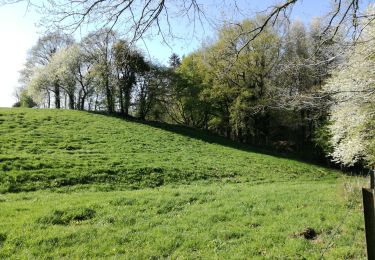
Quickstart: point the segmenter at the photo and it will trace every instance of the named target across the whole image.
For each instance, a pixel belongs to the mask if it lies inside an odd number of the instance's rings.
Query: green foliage
[[[12,105],[12,107],[17,108],[17,107],[21,107],[21,103],[18,101]]]
[[[203,94],[207,86],[206,78],[207,74],[207,69],[202,60],[202,53],[196,52],[184,58],[182,62],[175,70],[175,72],[171,86],[172,88],[172,98],[171,102],[173,107],[169,108],[173,121],[189,126],[200,128],[205,128],[207,124],[208,116],[210,112],[210,104]]]
[[[117,73],[117,82],[119,90],[118,92],[120,105],[120,110],[122,114],[128,116],[131,103],[131,99],[134,87],[141,76],[142,76],[150,70],[150,66],[145,60],[142,54],[136,50],[132,48],[126,41],[120,39],[113,47],[114,65],[116,69]],[[141,116],[144,120],[145,115],[141,112]],[[146,84],[144,82],[143,86]]]
[[[29,94],[28,96],[27,90],[26,92],[25,90],[21,92],[20,97],[20,101],[16,102],[13,106],[13,107],[17,107],[32,108],[37,106],[38,105],[33,99]]]
[[[315,130],[313,140],[316,145],[327,155],[333,152],[333,147],[331,142],[332,138],[332,133],[331,133],[329,128],[332,123],[328,121],[326,121],[319,127]]]
[[[170,57],[169,58],[169,64],[171,68],[175,69],[181,65],[181,60],[179,56],[175,53],[172,53]]]
[[[167,100],[173,104],[169,110],[174,122],[181,123],[186,125],[210,130],[216,133],[242,141],[244,136],[249,138],[255,135],[255,128],[263,128],[259,122],[267,120],[267,115],[258,115],[256,119],[254,115],[260,106],[265,106],[270,102],[269,98],[271,90],[270,82],[272,68],[278,58],[279,44],[278,35],[271,28],[266,28],[263,34],[249,44],[246,48],[239,52],[238,46],[247,41],[252,36],[240,32],[249,31],[261,20],[256,19],[243,21],[240,27],[225,25],[220,31],[218,40],[214,44],[189,55],[177,66],[171,66],[175,69],[174,82],[171,83],[173,95],[172,101]],[[177,58],[171,56],[172,60]]]

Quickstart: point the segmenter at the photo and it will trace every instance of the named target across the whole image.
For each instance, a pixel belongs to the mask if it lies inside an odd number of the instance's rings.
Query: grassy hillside
[[[365,253],[359,187],[363,179],[344,176],[339,172],[304,163],[253,152],[249,148],[237,146],[233,143],[197,132],[177,127],[158,127],[85,112],[23,109],[0,109],[0,194],[0,251],[0,258],[12,257],[23,258],[58,257],[74,258],[115,257],[135,259],[154,258],[278,258],[309,259],[323,256],[328,259],[349,258],[363,258]],[[305,238],[307,228],[313,228],[318,234],[311,239]]]
[[[0,170],[6,173],[0,176],[1,192],[26,191],[80,184],[97,183],[120,184],[131,188],[154,187],[170,183],[187,183],[198,180],[216,179],[257,183],[277,181],[327,179],[338,178],[338,173],[306,164],[244,151],[213,143],[223,141],[222,139],[196,134],[197,139],[190,136],[182,135],[138,123],[130,122],[102,115],[73,111],[1,109],[0,114],[0,155]],[[209,139],[211,143],[206,143],[205,138]]]

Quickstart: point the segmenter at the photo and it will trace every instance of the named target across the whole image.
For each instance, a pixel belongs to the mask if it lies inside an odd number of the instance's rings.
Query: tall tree
[[[21,72],[24,76],[25,85],[27,84],[31,74],[33,73],[32,71],[37,68],[42,66],[46,66],[50,63],[52,58],[56,53],[59,50],[73,44],[74,41],[72,37],[66,34],[59,32],[52,32],[54,33],[49,33],[39,38],[35,46],[33,46],[29,52],[24,70]],[[50,84],[45,86],[44,90],[47,94],[48,97],[50,97],[50,92],[54,93],[55,103],[55,108],[61,108],[60,93],[60,84],[57,79]],[[48,108],[50,102],[48,100]]]
[[[175,69],[181,65],[181,60],[179,56],[175,53],[172,53],[170,57],[169,58],[169,66],[174,69]]]
[[[136,107],[137,116],[141,119],[145,119],[153,112],[154,119],[160,120],[160,113],[164,112],[160,110],[162,103],[162,99],[165,95],[166,91],[166,78],[167,71],[164,69],[155,65],[151,65],[149,70],[142,72],[139,78],[137,86]]]
[[[211,72],[214,78],[214,87],[212,90],[213,97],[219,101],[222,111],[222,119],[226,129],[226,136],[232,136],[241,141],[245,141],[245,139],[262,142],[267,142],[267,125],[269,120],[268,115],[265,109],[270,103],[273,90],[271,83],[273,69],[278,61],[280,47],[278,34],[271,28],[265,29],[264,33],[258,37],[248,45],[239,53],[242,43],[247,41],[251,34],[243,33],[256,27],[264,20],[261,16],[253,20],[246,20],[239,26],[234,26],[228,25],[221,30],[219,36],[219,40],[208,50],[207,59]]]
[[[113,68],[114,58],[113,54],[112,49],[118,38],[117,33],[109,29],[103,29],[90,33],[84,38],[82,42],[82,46],[87,54],[90,60],[95,61],[95,65],[92,71],[96,78],[96,81],[104,92],[106,100],[105,102],[108,113],[113,113],[115,110],[115,92]]]
[[[145,61],[143,56],[136,50],[131,48],[126,41],[120,40],[115,44],[113,48],[114,56],[114,62],[116,70],[119,90],[119,95],[120,109],[121,113],[125,116],[129,116],[129,110],[131,103],[131,95],[133,88],[137,82],[136,83],[136,78],[137,74],[142,73],[148,70],[149,68],[148,64]]]
[[[207,103],[203,95],[203,91],[207,86],[205,83],[206,67],[203,62],[202,56],[202,52],[195,52],[184,58],[181,63],[176,69],[171,71],[171,80],[168,86],[169,94],[167,98],[169,98],[166,110],[173,121],[179,123],[198,128],[207,128],[209,109],[209,103]]]
[[[375,73],[373,68],[375,67],[375,48],[373,42],[375,35],[375,23],[370,21],[361,38],[354,49],[347,50],[345,61],[336,69],[333,72],[332,78],[329,79],[325,87],[326,91],[331,94],[334,102],[330,111],[330,119],[332,123],[329,126],[331,134],[331,144],[333,148],[331,155],[334,161],[346,165],[353,165],[359,162],[364,162],[372,166],[375,164],[375,131],[374,127],[375,117]]]

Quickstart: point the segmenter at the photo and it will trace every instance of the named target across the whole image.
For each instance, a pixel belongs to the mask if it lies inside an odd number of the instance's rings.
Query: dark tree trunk
[[[301,143],[302,147],[305,144],[306,140],[306,124],[305,120],[306,116],[305,115],[305,111],[303,110],[300,111],[301,121],[301,136],[302,134]]]
[[[242,128],[239,128],[237,131],[237,141],[241,143],[243,142],[243,139]]]
[[[54,84],[55,103],[55,107],[56,109],[60,109],[61,108],[60,97],[60,87],[58,83],[56,81]]]
[[[206,110],[204,114],[204,128],[207,132],[208,128],[208,120],[209,116],[207,110]]]
[[[95,103],[94,107],[94,111],[97,111],[98,99],[98,92],[96,95],[94,105]]]
[[[75,106],[74,97],[74,93],[70,93],[68,96],[69,102],[69,109],[75,110],[74,109],[74,104]]]
[[[144,86],[142,86],[139,95],[139,111],[138,115],[140,119],[144,120],[145,119],[146,109],[146,98],[145,93]]]
[[[79,90],[77,99],[77,103],[75,107],[76,109],[81,110],[82,93],[83,93],[82,89],[80,90]]]
[[[122,82],[120,82],[119,87],[119,95],[120,109],[121,115],[125,116],[124,98],[124,83]]]
[[[124,79],[126,79],[124,83],[124,105],[125,115],[127,116],[129,115],[129,111],[131,104],[131,95],[133,84],[135,84],[136,81],[135,74],[131,72],[127,74]]]
[[[81,67],[78,67],[79,77],[78,82],[80,83],[81,87],[80,92],[79,90],[79,95],[78,100],[77,109],[82,110],[84,110],[86,97],[88,96],[88,92],[84,83],[84,76],[83,76],[81,71]],[[91,106],[91,100],[89,100],[89,106],[88,110],[90,110]]]
[[[227,126],[226,129],[226,136],[229,140],[231,137],[231,130],[230,126]]]
[[[80,105],[79,109],[82,110],[84,110],[86,95],[85,93],[81,98]]]
[[[113,98],[111,88],[110,90],[109,80],[107,76],[105,84],[106,93],[107,105],[107,107],[108,113],[113,114],[114,110]]]
[[[127,84],[127,87],[125,88],[124,95],[124,115],[127,116],[129,115],[130,101],[131,95],[130,90],[131,90],[129,85],[131,84]]]

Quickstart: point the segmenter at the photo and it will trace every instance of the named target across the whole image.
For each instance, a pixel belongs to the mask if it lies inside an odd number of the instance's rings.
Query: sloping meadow
[[[366,180],[356,177],[346,177],[339,172],[304,163],[253,152],[250,148],[237,149],[235,144],[219,138],[192,131],[188,134],[175,128],[169,129],[86,112],[33,109],[0,109],[0,194],[0,258],[97,258],[116,257],[132,259],[157,258],[213,258],[228,259],[271,258],[314,259],[322,257],[329,259],[365,258],[363,223],[360,199],[360,187]]]
[[[84,112],[62,110],[0,109],[0,116],[0,183],[0,192],[32,191],[42,189],[85,184],[100,183],[119,185],[129,188],[155,187],[172,183],[189,183],[193,181],[217,179],[231,181],[265,182],[298,180],[331,179],[337,178],[338,174],[323,168],[293,161],[251,152],[243,151],[215,143],[216,139],[198,132],[195,136],[188,136],[139,123],[126,121],[116,118]],[[217,138],[219,144],[223,139]]]

